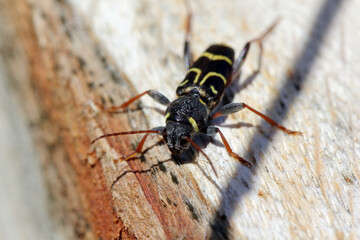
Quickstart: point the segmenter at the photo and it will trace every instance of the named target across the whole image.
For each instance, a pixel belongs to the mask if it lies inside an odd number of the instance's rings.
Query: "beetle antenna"
[[[155,133],[160,135],[164,135],[164,132],[161,130],[137,130],[139,131],[134,131],[118,132],[109,134],[105,134],[98,137],[91,141],[91,144],[93,144],[97,141],[103,138],[115,136],[124,135],[136,134],[147,133]]]

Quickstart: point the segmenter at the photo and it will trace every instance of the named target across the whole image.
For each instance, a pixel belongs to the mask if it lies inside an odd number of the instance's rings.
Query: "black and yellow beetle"
[[[234,50],[229,46],[222,44],[211,45],[193,64],[191,58],[190,44],[191,14],[189,14],[187,20],[187,27],[184,51],[184,60],[187,67],[188,71],[184,79],[179,85],[176,91],[178,98],[171,102],[162,94],[154,90],[148,90],[138,95],[121,105],[109,108],[103,108],[104,110],[113,111],[126,107],[130,104],[144,95],[148,95],[158,102],[167,106],[165,117],[166,127],[158,127],[148,130],[133,131],[112,133],[103,135],[93,140],[92,143],[105,137],[133,134],[138,134],[145,133],[138,146],[135,151],[120,158],[120,160],[127,160],[142,152],[142,148],[146,139],[150,133],[155,133],[163,136],[165,142],[173,155],[178,155],[183,151],[189,148],[190,144],[199,151],[202,152],[209,161],[211,163],[208,157],[192,139],[194,133],[203,132],[209,136],[213,136],[217,133],[219,133],[227,152],[241,163],[249,167],[252,165],[234,152],[232,150],[220,129],[211,125],[211,120],[220,116],[234,113],[246,108],[258,115],[272,125],[277,127],[288,134],[300,134],[300,132],[290,130],[278,124],[273,120],[244,103],[231,103],[220,107],[218,111],[213,112],[214,108],[218,105],[223,96],[225,89],[230,83],[237,76],[250,48],[251,43],[257,42],[261,45],[262,41],[275,25],[275,23],[260,37],[246,43],[240,54],[234,62]]]

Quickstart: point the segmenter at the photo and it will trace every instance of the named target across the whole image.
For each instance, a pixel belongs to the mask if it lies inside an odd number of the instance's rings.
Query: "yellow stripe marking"
[[[165,116],[165,123],[170,116],[170,113],[167,113]]]
[[[206,80],[210,77],[214,76],[219,77],[223,80],[223,81],[225,85],[227,81],[223,75],[219,73],[214,72],[211,72],[207,73],[200,83],[200,85],[204,84]]]
[[[199,98],[199,101],[206,107],[207,107],[206,103],[201,100],[201,98]]]
[[[187,83],[188,83],[189,80],[187,78],[186,80],[179,84],[179,87],[183,86]]]
[[[228,44],[224,43],[219,43],[221,44],[216,44],[222,46],[229,48],[231,48]]]
[[[183,93],[188,93],[193,89],[197,87],[191,86],[190,86],[188,87],[183,90]]]
[[[196,68],[191,68],[187,73],[187,74],[191,72],[195,72],[196,74],[195,81],[194,79],[194,84],[197,83],[198,80],[200,76],[202,71],[200,70],[202,69]]]
[[[223,60],[227,62],[228,63],[230,64],[228,65],[232,65],[233,63],[230,58],[227,57],[222,55],[216,55],[208,52],[204,52],[201,56],[202,57],[207,57],[208,59],[216,61],[217,60]]]
[[[213,85],[210,85],[211,90],[216,96],[218,93],[218,92]]]
[[[201,100],[201,98],[199,98],[200,103],[202,103],[206,108],[207,114],[209,114],[209,109],[204,101]]]
[[[214,55],[214,54],[208,52],[204,52],[200,57],[206,57],[211,60],[212,60],[212,59]]]
[[[197,132],[199,131],[198,126],[195,120],[191,117],[189,117],[189,121],[193,127],[196,133]]]

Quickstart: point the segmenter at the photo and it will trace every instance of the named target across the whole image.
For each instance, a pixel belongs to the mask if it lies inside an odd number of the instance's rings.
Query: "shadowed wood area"
[[[293,1],[277,0],[265,1],[234,1],[224,2],[199,0],[190,2],[193,15],[191,40],[194,57],[199,56],[211,43],[225,43],[233,47],[237,55],[246,42],[257,37],[280,16],[280,22],[264,42],[261,69],[257,73],[260,48],[256,44],[252,46],[238,81],[234,81],[226,92],[224,102],[243,102],[269,116],[287,128],[303,132],[303,136],[291,136],[272,127],[247,109],[215,121],[228,140],[232,150],[254,165],[250,170],[228,155],[218,135],[213,140],[199,136],[195,140],[212,161],[217,174],[203,155],[189,151],[176,160],[172,158],[167,147],[157,134],[150,135],[145,143],[143,156],[124,162],[112,162],[135,150],[143,135],[109,137],[90,144],[99,135],[117,132],[149,129],[164,125],[164,107],[146,95],[124,110],[113,113],[102,112],[96,104],[107,106],[120,105],[135,95],[150,89],[161,92],[171,100],[176,99],[175,90],[187,72],[182,57],[187,15],[184,1],[159,1],[145,0],[100,1],[18,0],[15,5],[9,0],[1,0],[1,18],[5,26],[0,35],[0,54],[13,88],[21,102],[39,153],[41,167],[48,191],[47,195],[54,226],[70,239],[288,239],[360,238],[360,222],[359,153],[360,108],[358,104],[360,87],[358,67],[360,52],[353,34],[359,29],[358,12],[360,5],[355,0]]]

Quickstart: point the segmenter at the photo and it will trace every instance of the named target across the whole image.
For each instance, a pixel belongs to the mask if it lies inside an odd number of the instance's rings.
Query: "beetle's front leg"
[[[154,90],[148,90],[132,98],[126,102],[121,105],[117,106],[107,107],[105,107],[99,104],[96,105],[104,111],[112,112],[116,111],[120,109],[123,109],[127,107],[136,100],[147,94],[153,99],[157,102],[163,105],[167,106],[170,102],[170,100],[162,94],[161,93]]]

